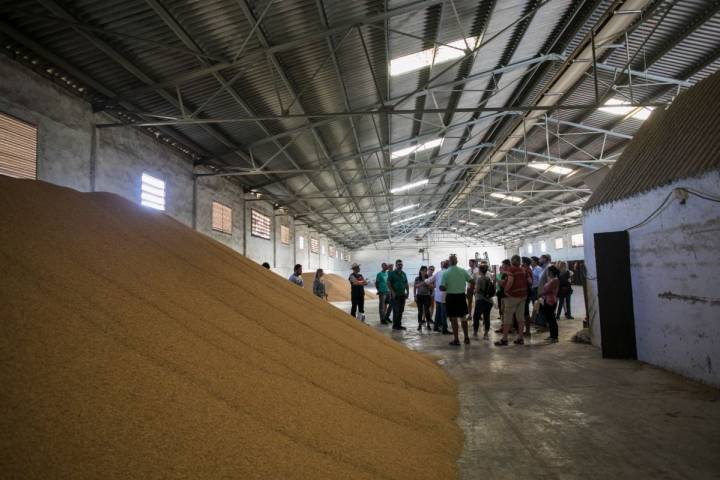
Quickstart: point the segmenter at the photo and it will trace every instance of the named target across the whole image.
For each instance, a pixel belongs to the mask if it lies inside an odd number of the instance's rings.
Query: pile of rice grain
[[[350,292],[351,286],[348,278],[344,278],[336,274],[325,273],[323,277],[326,287],[326,292],[328,295],[328,301],[334,302],[337,301],[350,301],[351,297]],[[315,272],[307,272],[302,274],[305,289],[312,293],[313,284],[315,276]],[[366,291],[365,296],[367,299],[372,298],[371,294]],[[351,274],[348,271],[348,277]]]
[[[43,183],[0,176],[0,385],[0,462],[3,478],[44,479],[50,478],[335,479],[447,479],[457,477],[455,461],[462,447],[462,435],[455,421],[458,410],[455,385],[434,362],[397,344],[301,289],[289,288],[286,280],[163,214],[143,209],[112,194],[86,194]]]

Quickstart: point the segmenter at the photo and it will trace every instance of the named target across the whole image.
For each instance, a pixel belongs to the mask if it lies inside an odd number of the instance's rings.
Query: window
[[[555,249],[558,250],[563,249],[564,247],[564,242],[562,237],[561,237],[554,239]]]
[[[6,115],[0,113],[0,174],[17,178],[37,179],[37,129],[33,126]]]
[[[335,246],[331,245],[330,247],[329,245],[329,257],[334,258],[338,257],[337,256],[337,251]]]
[[[251,209],[251,235],[261,238],[269,240],[271,237],[271,220],[269,216],[265,215],[254,209]]]
[[[600,107],[599,110],[613,115],[623,116],[627,116],[638,119],[643,121],[649,117],[655,107],[633,107],[628,100],[624,100],[620,98],[614,97],[607,100],[603,107]]]
[[[290,228],[284,225],[281,225],[280,229],[281,237],[281,242],[286,245],[290,244]]]
[[[163,211],[165,210],[165,182],[146,173],[142,173],[141,192],[141,204],[144,206]]]
[[[528,254],[532,254],[533,252],[533,248],[532,244],[528,244],[530,245],[527,245],[526,250]]]
[[[542,253],[546,253],[547,251],[547,246],[545,241],[541,241],[540,246],[540,250]]]
[[[583,247],[584,245],[584,238],[582,233],[578,233],[580,234],[575,234],[571,236],[571,246],[574,247]]]
[[[304,249],[304,237],[302,236],[298,236],[298,246],[300,250]]]
[[[318,239],[314,238],[311,238],[310,241],[310,249],[312,253],[319,253],[319,243]]]
[[[232,234],[232,209],[218,202],[212,201],[212,229],[227,234]]]

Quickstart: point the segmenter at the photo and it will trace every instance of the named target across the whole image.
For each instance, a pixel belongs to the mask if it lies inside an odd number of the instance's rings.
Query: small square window
[[[555,248],[557,250],[563,249],[564,247],[564,242],[562,237],[559,237],[554,240]]]
[[[165,182],[162,180],[145,173],[142,174],[141,191],[141,204],[144,206],[163,211],[165,210]]]
[[[6,175],[11,177],[37,179],[37,128],[8,115],[0,114],[0,175]]]
[[[310,241],[310,249],[312,253],[319,253],[319,243],[318,239],[314,238],[311,238]]]
[[[256,210],[251,209],[251,235],[261,238],[269,240],[271,237],[271,220],[269,216],[263,214]]]
[[[283,225],[282,224],[280,228],[281,238],[281,243],[288,245],[290,244],[290,230],[287,226]]]
[[[574,247],[583,247],[584,245],[584,238],[582,233],[578,233],[580,234],[575,234],[571,236],[571,246]]]
[[[212,201],[212,228],[213,230],[232,235],[232,209],[218,202]]]

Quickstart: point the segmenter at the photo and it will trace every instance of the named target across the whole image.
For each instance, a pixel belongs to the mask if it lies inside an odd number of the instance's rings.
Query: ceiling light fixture
[[[411,154],[420,152],[434,148],[442,145],[444,141],[444,136],[443,138],[439,138],[426,142],[408,147],[397,150],[391,153],[391,159],[400,158]]]
[[[390,75],[395,76],[428,67],[434,64],[440,64],[466,55],[465,51],[468,47],[475,48],[478,37],[470,37],[465,39],[461,39],[451,42],[446,45],[442,45],[418,52],[393,59],[390,62]]]
[[[404,185],[405,186],[398,187],[391,190],[390,189],[390,193],[394,194],[405,191],[417,187],[427,184],[429,181],[428,179],[424,179],[419,181]]]
[[[471,212],[481,215],[489,217],[497,217],[497,213],[485,210],[479,209],[474,209],[471,209]]]
[[[409,205],[397,208],[393,210],[393,213],[396,213],[409,210],[415,208],[419,206],[419,204],[411,204],[413,205]]]
[[[435,210],[427,212],[400,220],[395,221],[391,223],[392,226],[400,224],[414,220],[430,215],[434,214],[436,212]]]
[[[566,175],[574,171],[573,169],[556,165],[552,165],[548,163],[542,162],[532,162],[527,165],[530,167],[538,170],[547,171],[561,175]]]
[[[525,200],[521,197],[513,196],[497,192],[494,192],[490,194],[491,197],[504,200],[510,201],[516,203],[521,203]]]
[[[633,118],[641,120],[646,120],[651,114],[654,107],[640,107],[632,106],[628,101],[615,97],[613,97],[606,101],[603,107],[598,110],[615,115],[624,116],[628,115]]]

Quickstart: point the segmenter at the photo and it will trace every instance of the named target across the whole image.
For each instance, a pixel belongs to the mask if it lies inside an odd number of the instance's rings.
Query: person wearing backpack
[[[484,331],[483,339],[487,341],[489,337],[490,321],[490,313],[493,306],[493,298],[495,295],[495,284],[492,278],[488,273],[488,266],[486,262],[481,262],[475,277],[475,306],[473,314],[473,335],[477,337],[479,328],[479,322],[482,316]]]
[[[528,295],[528,288],[532,281],[531,274],[525,269],[521,268],[521,259],[519,255],[513,255],[511,259],[511,266],[506,270],[507,276],[501,283],[505,293],[503,317],[503,338],[499,341],[495,342],[495,346],[504,346],[508,345],[508,336],[514,319],[517,319],[518,327],[518,336],[514,343],[518,345],[524,345],[523,333],[524,313],[525,301]]]

